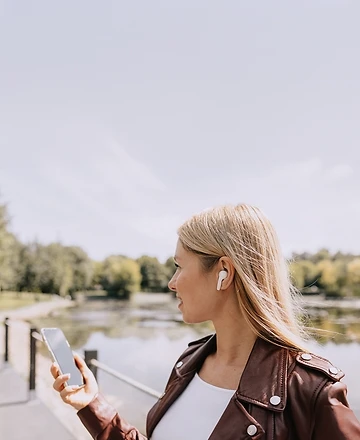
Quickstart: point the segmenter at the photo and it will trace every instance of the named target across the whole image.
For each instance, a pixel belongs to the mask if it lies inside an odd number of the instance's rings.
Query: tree
[[[329,260],[324,259],[317,263],[317,267],[320,272],[319,285],[324,289],[326,294],[337,296],[342,296],[344,293],[341,283],[343,269],[344,269],[343,265]]]
[[[347,264],[347,276],[348,284],[354,295],[359,296],[360,296],[360,259],[359,257],[354,259]]]
[[[40,292],[41,290],[39,284],[39,277],[36,273],[34,268],[36,259],[36,253],[38,249],[38,244],[34,243],[31,243],[27,245],[23,245],[20,254],[20,262],[19,277],[17,287],[17,291],[25,291]]]
[[[323,260],[329,260],[331,259],[331,255],[328,249],[324,248],[322,250],[321,248],[318,252],[311,256],[311,261],[316,264],[317,263]]]
[[[0,290],[9,289],[15,289],[18,282],[19,272],[19,263],[21,248],[21,244],[14,235],[8,229],[9,223],[9,219],[6,205],[0,205]]]
[[[41,245],[37,243],[32,243],[22,249],[20,261],[21,265],[21,276],[18,285],[18,290],[28,290],[38,292],[59,294],[61,296],[66,296],[80,290],[85,290],[90,286],[92,277],[93,266],[91,261],[83,250],[77,247],[65,247],[58,243],[53,243],[49,245]]]
[[[122,256],[110,256],[103,262],[103,270],[101,278],[101,283],[103,287],[108,293],[109,296],[111,296],[123,299],[129,299],[130,294],[140,290],[141,276],[139,265],[136,261]]]
[[[30,269],[31,277],[33,283],[32,290],[39,291],[45,293],[51,293],[58,294],[61,296],[65,296],[69,294],[73,283],[73,271],[66,251],[63,246],[58,243],[54,243],[47,245],[36,244],[32,246],[30,252],[32,252]]]
[[[87,289],[90,287],[93,275],[94,267],[92,262],[89,258],[85,251],[78,247],[74,246],[64,247],[64,249],[69,265],[66,267],[70,267],[72,272],[71,276],[72,282],[70,290],[71,290],[71,293],[78,291]],[[70,272],[68,275],[70,280]]]
[[[166,270],[164,266],[160,263],[156,257],[151,257],[145,255],[137,259],[140,269],[142,279],[141,280],[141,290],[145,291],[156,292],[161,292],[165,290],[167,285],[168,281]]]
[[[319,276],[319,271],[316,265],[309,260],[300,260],[291,262],[289,268],[291,276],[295,286],[304,293],[308,293],[312,286],[315,286]]]
[[[174,274],[176,270],[176,269],[173,257],[169,257],[164,264],[166,274],[168,281],[171,279]]]
[[[101,282],[103,274],[104,269],[103,265],[104,265],[102,261],[92,261],[93,269],[93,273],[91,285],[95,288],[98,288],[101,284]]]
[[[347,296],[349,293],[349,286],[347,286],[348,281],[347,280],[347,262],[346,264],[347,259],[337,259],[339,260],[334,259],[333,263],[336,276],[337,280],[336,282],[337,286],[337,289],[340,296]]]

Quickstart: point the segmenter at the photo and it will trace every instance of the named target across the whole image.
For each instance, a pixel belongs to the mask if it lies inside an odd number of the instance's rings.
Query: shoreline
[[[322,296],[311,296],[303,295],[299,298],[299,302],[305,307],[314,308],[322,308],[326,309],[328,308],[351,309],[360,309],[360,298],[353,297],[347,298],[335,299],[326,298]]]
[[[68,308],[73,307],[77,305],[76,301],[59,297],[54,295],[49,301],[38,302],[31,305],[14,309],[6,310],[0,310],[0,321],[4,321],[5,317],[16,320],[28,320],[37,317],[44,316],[60,308]]]

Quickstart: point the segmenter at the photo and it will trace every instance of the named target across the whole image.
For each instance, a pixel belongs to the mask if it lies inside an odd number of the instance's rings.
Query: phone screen
[[[83,379],[81,373],[77,367],[74,359],[72,351],[68,342],[64,334],[61,329],[57,328],[42,328],[41,332],[43,339],[47,346],[54,360],[59,366],[61,374],[66,374],[70,373],[71,375],[70,379],[67,382],[68,385],[83,385]]]

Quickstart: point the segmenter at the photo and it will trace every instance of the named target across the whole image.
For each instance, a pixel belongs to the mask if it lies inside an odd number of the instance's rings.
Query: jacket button
[[[177,368],[181,367],[183,364],[182,360],[181,362],[180,360],[176,365]]]
[[[279,396],[275,395],[270,398],[270,403],[275,406],[279,405],[280,401],[281,403],[281,398]]]
[[[312,359],[312,356],[308,353],[303,353],[302,355],[301,353],[301,358],[304,360],[308,361]]]
[[[247,434],[251,436],[254,436],[257,432],[257,427],[254,425],[252,424],[247,427]]]
[[[331,367],[330,366],[329,371],[332,375],[337,375],[338,373],[338,369],[335,367]]]

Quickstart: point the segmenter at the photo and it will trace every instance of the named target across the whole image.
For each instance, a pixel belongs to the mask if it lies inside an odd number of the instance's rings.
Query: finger
[[[64,386],[64,391],[69,393],[73,393],[79,390],[80,389],[85,387],[85,385],[70,385],[65,387]]]
[[[79,388],[83,388],[82,387],[74,386],[68,386],[61,390],[60,395],[63,401],[67,403],[71,404],[71,397],[77,392]]]
[[[53,388],[57,391],[59,392],[63,390],[65,388],[65,384],[70,378],[70,374],[67,374],[63,375],[59,375],[55,380],[53,384]]]
[[[60,393],[60,396],[65,403],[70,403],[70,401],[71,393],[64,388]]]
[[[70,378],[70,374],[66,374],[68,375],[61,375],[57,377],[53,384],[53,388],[57,391],[59,392],[64,389],[65,385],[65,384]]]
[[[60,375],[60,371],[58,365],[59,364],[53,363],[50,368],[50,371],[54,379],[55,379]]]
[[[74,352],[73,353],[75,361],[75,362],[77,366],[85,380],[85,381],[89,380],[92,376],[91,370],[88,367],[84,360],[81,356]]]

